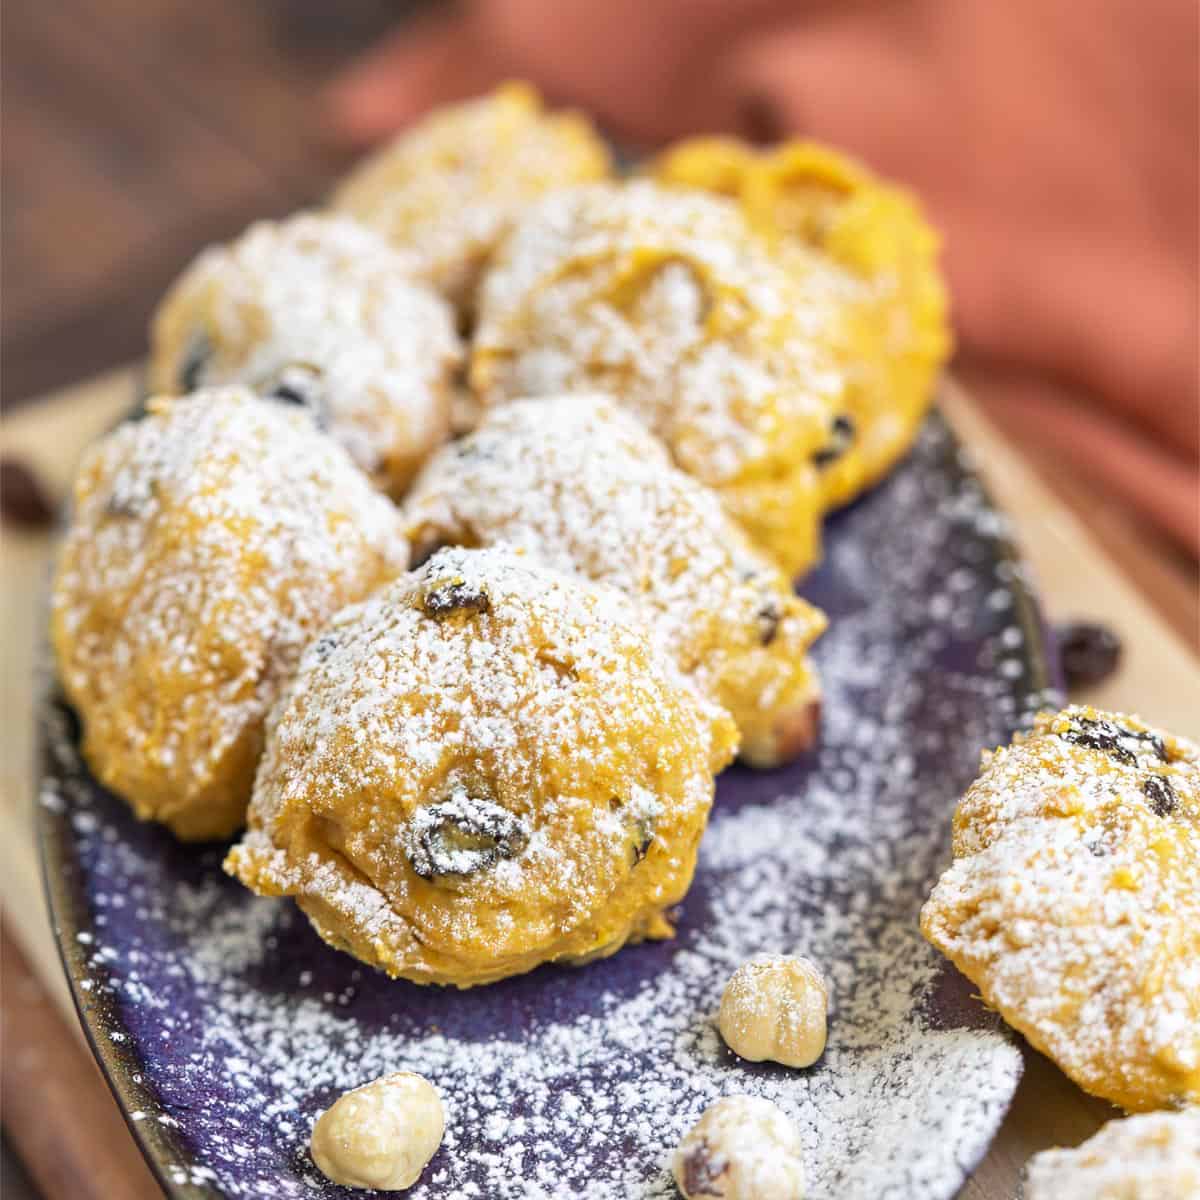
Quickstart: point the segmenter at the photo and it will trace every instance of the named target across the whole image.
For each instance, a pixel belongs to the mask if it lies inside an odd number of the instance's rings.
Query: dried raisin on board
[[[1064,679],[1069,689],[1096,685],[1111,675],[1119,665],[1122,649],[1121,639],[1111,629],[1099,623],[1084,621],[1072,621],[1059,626],[1055,632]]]
[[[32,529],[46,528],[53,523],[55,510],[46,490],[32,467],[22,460],[11,456],[5,456],[0,462],[0,511],[5,522],[18,527]]]

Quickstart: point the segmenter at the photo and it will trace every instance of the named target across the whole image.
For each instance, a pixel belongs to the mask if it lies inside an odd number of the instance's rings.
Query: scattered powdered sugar
[[[947,437],[936,422],[923,433],[914,458],[879,491],[831,522],[828,561],[805,587],[836,619],[815,652],[827,685],[821,747],[807,760],[776,772],[726,772],[674,941],[636,946],[582,969],[552,968],[463,993],[390,982],[321,944],[288,903],[254,899],[219,874],[220,851],[181,847],[158,829],[135,825],[121,806],[82,777],[70,737],[51,737],[42,805],[52,862],[77,862],[89,911],[58,913],[65,934],[92,932],[84,973],[98,1026],[129,1036],[135,1107],[179,1124],[137,1123],[140,1136],[153,1137],[170,1183],[180,1196],[344,1196],[319,1176],[305,1151],[311,1122],[344,1090],[396,1069],[420,1072],[438,1086],[447,1108],[446,1140],[412,1196],[425,1200],[573,1197],[607,1200],[673,1196],[669,1158],[702,1109],[722,1095],[749,1093],[775,1101],[799,1130],[813,1200],[944,1200],[956,1191],[1000,1121],[1020,1073],[1019,1053],[917,932],[918,910],[945,857],[952,803],[976,772],[979,747],[1004,741],[1047,697],[1027,645],[1041,638],[1015,567],[992,543],[995,519],[974,482],[960,473]],[[830,983],[830,1038],[825,1056],[806,1072],[738,1061],[723,1045],[714,1025],[722,987],[733,969],[756,952],[804,953],[820,966]],[[996,669],[1004,661],[1026,666],[1014,679]]]
[[[363,469],[388,476],[383,482],[401,488],[421,460],[446,435],[449,422],[451,376],[462,356],[450,306],[428,288],[412,281],[412,261],[375,232],[345,217],[305,213],[280,223],[258,222],[231,244],[207,248],[176,282],[155,316],[150,370],[153,387],[167,394],[204,385],[239,383],[313,406]]]

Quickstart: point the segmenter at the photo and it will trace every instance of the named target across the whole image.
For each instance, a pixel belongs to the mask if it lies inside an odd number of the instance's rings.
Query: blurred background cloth
[[[494,0],[413,6],[378,0],[216,0],[199,7],[180,0],[14,0],[4,8],[4,340],[7,399],[141,352],[145,319],[157,294],[201,243],[320,196],[350,154],[410,122],[431,106],[485,90],[504,78],[527,77],[558,101],[588,108],[624,143],[645,149],[694,132],[733,132],[759,142],[797,134],[832,141],[918,191],[943,232],[961,350],[956,368],[999,421],[1053,469],[1079,473],[1104,498],[1138,513],[1151,537],[1166,537],[1191,557],[1200,553],[1200,352],[1197,211],[1200,7],[1192,0],[617,0]]]
[[[801,135],[831,141],[918,190],[944,234],[964,370],[1006,423],[1036,423],[1047,446],[1079,462],[1192,551],[1200,553],[1200,418],[1197,308],[1198,12],[1195,0],[866,0],[851,4],[803,0],[475,0],[388,40],[342,79],[329,98],[335,131],[365,143],[384,136],[433,105],[483,90],[510,76],[528,77],[556,98],[596,112],[622,138],[644,147],[700,131],[727,132],[758,141]]]

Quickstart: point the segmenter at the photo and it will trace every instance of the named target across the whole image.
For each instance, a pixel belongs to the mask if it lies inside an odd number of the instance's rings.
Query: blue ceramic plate
[[[980,748],[1007,740],[1038,706],[1055,702],[1040,617],[1004,528],[940,417],[931,417],[910,459],[885,484],[829,522],[825,563],[803,588],[832,618],[817,653],[826,693],[822,744],[805,760],[774,772],[727,771],[674,941],[638,946],[583,969],[542,968],[525,977],[464,993],[389,981],[324,945],[290,903],[256,899],[218,870],[224,847],[179,846],[160,828],[143,825],[91,779],[77,755],[75,722],[57,699],[45,701],[41,824],[47,881],[63,958],[86,1029],[134,1133],[171,1197],[327,1197],[357,1195],[326,1183],[309,1161],[306,1144],[313,1117],[343,1090],[398,1068],[423,1072],[443,1091],[448,1117],[445,1142],[412,1195],[429,1200],[562,1196],[617,1200],[673,1196],[669,1152],[704,1107],[720,1095],[749,1091],[775,1099],[801,1128],[813,1200],[941,1200],[954,1194],[987,1147],[1015,1091],[1022,1061],[1010,1037],[918,935],[917,912],[948,852],[950,811],[977,768]],[[714,1017],[727,974],[754,951],[803,951],[825,967],[833,988],[828,1052],[810,1071],[745,1065],[722,1046]]]

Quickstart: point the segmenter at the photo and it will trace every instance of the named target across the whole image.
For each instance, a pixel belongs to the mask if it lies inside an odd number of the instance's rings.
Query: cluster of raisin
[[[1147,757],[1158,763],[1170,763],[1170,757],[1160,737],[1148,731],[1136,731],[1104,719],[1077,717],[1072,719],[1070,727],[1060,735],[1065,740],[1079,746],[1103,752],[1124,766],[1145,767]],[[1176,811],[1178,800],[1170,780],[1164,776],[1153,774],[1144,779],[1140,785],[1152,811],[1162,819]]]
[[[1107,720],[1080,717],[1072,718],[1070,727],[1060,735],[1064,740],[1088,749],[1101,751],[1123,765],[1137,767],[1143,758],[1150,756],[1165,764],[1170,761],[1162,740],[1156,734],[1146,731],[1135,731]]]

